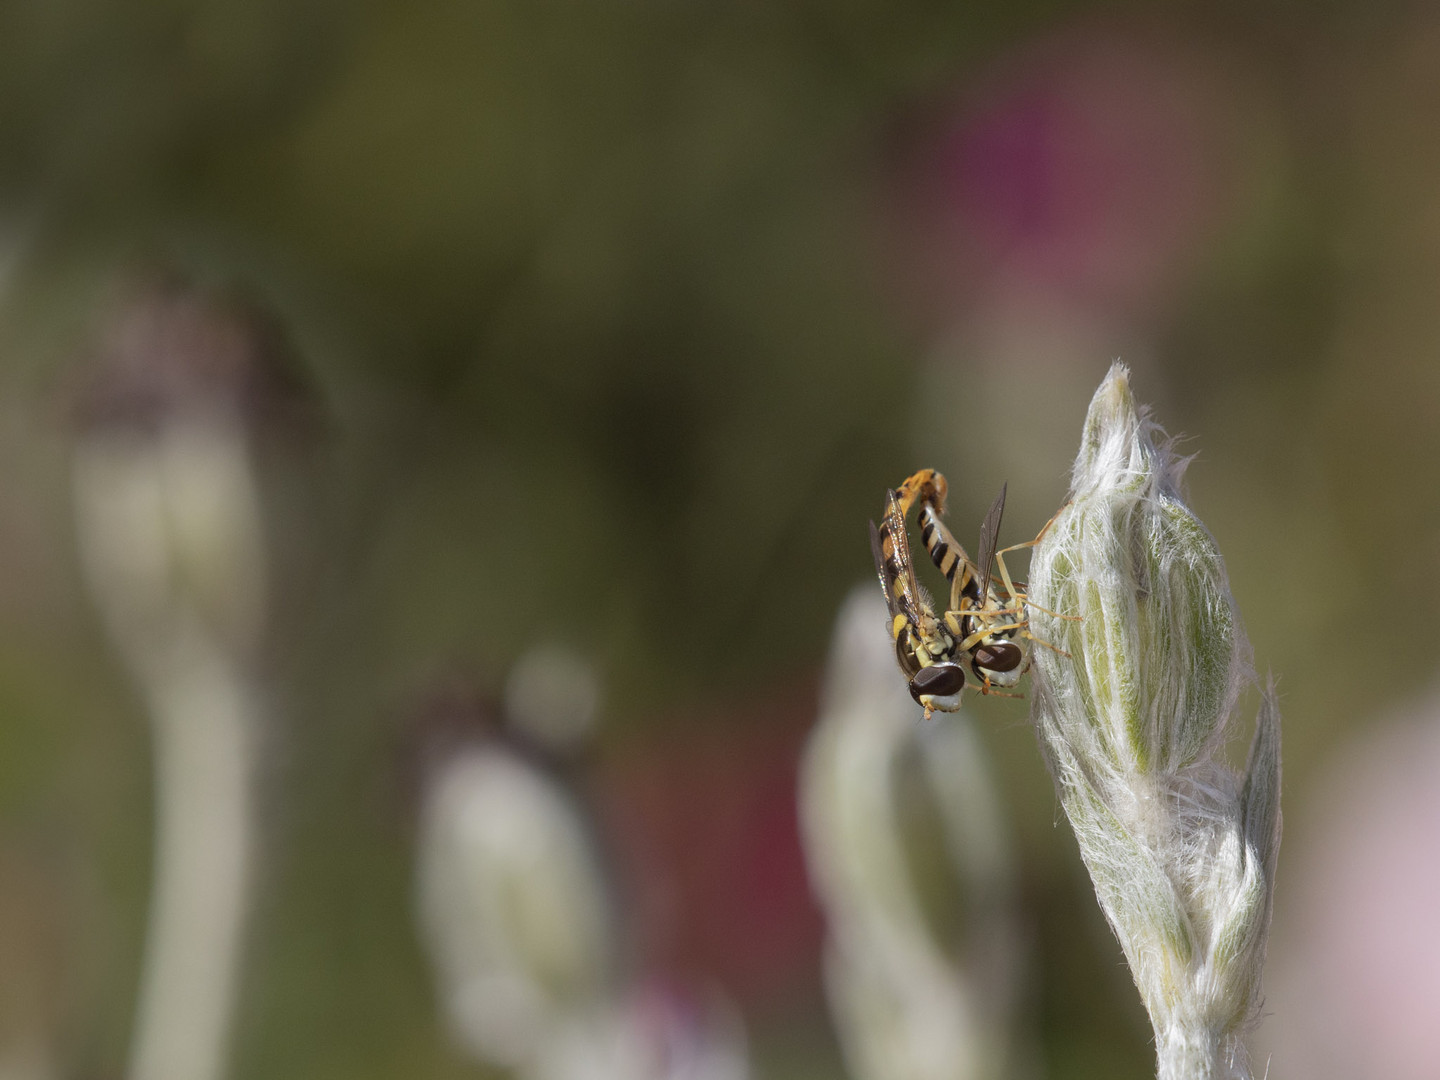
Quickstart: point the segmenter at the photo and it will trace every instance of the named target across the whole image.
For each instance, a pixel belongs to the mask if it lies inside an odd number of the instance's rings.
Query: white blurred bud
[[[79,549],[92,596],[144,696],[154,733],[156,801],[155,878],[129,1071],[132,1080],[218,1080],[224,1074],[252,872],[255,816],[251,782],[262,709],[254,668],[266,603],[264,526],[251,452],[257,408],[284,381],[273,369],[278,341],[273,324],[252,310],[175,281],[148,281],[125,298],[105,325],[77,410],[81,421],[72,470]]]
[[[877,589],[870,586],[850,597],[839,616],[818,722],[806,750],[801,780],[802,823],[811,878],[827,916],[826,983],[847,1063],[860,1080],[978,1080],[1013,1076],[1017,1072],[1011,1051],[1021,951],[1013,904],[1012,877],[1004,825],[982,747],[964,713],[937,724],[921,725],[887,635],[885,605]],[[944,839],[917,859],[924,838],[938,835]]]
[[[560,786],[507,749],[486,744],[460,752],[438,766],[427,784],[421,818],[418,858],[418,898],[423,936],[438,976],[445,1013],[459,1040],[481,1060],[516,1067],[533,1058],[566,1013],[591,1009],[610,992],[614,974],[612,908],[589,834],[575,806]]]
[[[1279,839],[1279,719],[1272,689],[1264,692],[1245,775],[1235,775],[1222,758],[1239,690],[1250,679],[1246,647],[1216,544],[1177,490],[1181,469],[1131,395],[1126,369],[1116,364],[1093,397],[1074,470],[1072,498],[1035,551],[1030,578],[1034,632],[1070,655],[1036,647],[1033,715],[1053,775],[1102,907],[1122,946],[1153,1023],[1161,1080],[1245,1080],[1251,1075],[1242,1038],[1256,1018]],[[1082,620],[1047,617],[1038,607]]]
[[[252,446],[261,423],[298,403],[278,331],[270,319],[238,302],[174,281],[149,281],[134,288],[105,324],[76,410],[81,424],[74,455],[74,485],[81,552],[92,590],[116,641],[131,663],[159,663],[178,640],[199,633],[237,661],[254,650],[264,615],[266,574],[263,523]]]
[[[170,647],[173,635],[199,630],[224,647],[247,653],[254,648],[263,612],[265,565],[260,509],[244,430],[235,416],[219,413],[177,418],[153,433],[101,429],[78,443],[73,465],[81,551],[94,594],[118,644],[134,663],[137,649],[150,655]]]

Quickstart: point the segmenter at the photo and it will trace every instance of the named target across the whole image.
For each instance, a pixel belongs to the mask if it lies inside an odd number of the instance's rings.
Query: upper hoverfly
[[[927,720],[934,711],[957,712],[968,681],[983,694],[1001,694],[1017,685],[1028,665],[1028,641],[1041,641],[1029,632],[1025,596],[1011,578],[1003,558],[1005,552],[1035,545],[1040,539],[1000,550],[995,548],[1006,497],[1004,486],[982,523],[977,560],[973,562],[942,520],[948,486],[942,474],[928,468],[912,475],[899,487],[888,492],[883,525],[870,524],[872,552],[889,611],[897,661],[915,700],[924,707]],[[917,520],[925,548],[951,585],[948,608],[938,615],[915,577],[906,530],[906,516],[918,504]],[[1000,569],[1000,581],[993,580],[992,567]]]

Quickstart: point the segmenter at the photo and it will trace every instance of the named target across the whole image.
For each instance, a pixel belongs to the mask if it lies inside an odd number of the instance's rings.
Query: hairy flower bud
[[[1155,1028],[1161,1080],[1248,1080],[1250,1073],[1242,1037],[1256,1015],[1279,839],[1279,718],[1272,687],[1264,692],[1246,772],[1238,777],[1222,758],[1238,694],[1250,678],[1247,648],[1214,539],[1180,497],[1179,478],[1185,462],[1172,457],[1157,428],[1133,402],[1126,369],[1116,364],[1092,400],[1074,470],[1072,496],[1036,549],[1030,575],[1033,632],[1069,655],[1041,647],[1035,650],[1034,717],[1048,763],[1106,916],[1120,942]]]

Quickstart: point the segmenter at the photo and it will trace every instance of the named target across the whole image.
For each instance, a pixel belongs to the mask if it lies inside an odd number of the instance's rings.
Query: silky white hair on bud
[[[1092,399],[1074,469],[1072,495],[1035,549],[1029,583],[1033,632],[1057,648],[1035,648],[1033,717],[1045,756],[1106,917],[1117,935],[1155,1029],[1160,1080],[1250,1080],[1243,1037],[1256,1018],[1280,833],[1280,732],[1273,684],[1264,689],[1245,773],[1237,775],[1222,758],[1241,690],[1252,680],[1248,649],[1215,541],[1180,496],[1179,481],[1184,465],[1131,395],[1127,368],[1116,363]]]

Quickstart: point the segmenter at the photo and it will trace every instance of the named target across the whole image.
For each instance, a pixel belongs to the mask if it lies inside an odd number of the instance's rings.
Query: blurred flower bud
[[[74,451],[73,480],[80,553],[94,599],[143,693],[154,732],[156,803],[155,875],[129,1074],[133,1080],[217,1080],[224,1074],[252,875],[255,819],[252,779],[263,710],[253,664],[265,613],[266,572],[262,516],[252,458],[252,434],[276,356],[274,325],[251,310],[175,282],[150,282],[130,293],[104,328],[78,411],[81,426]]]
[[[291,392],[282,372],[279,335],[270,320],[243,306],[173,282],[150,282],[131,293],[105,325],[77,411],[81,429],[75,452],[74,475],[80,544],[92,588],[116,640],[132,662],[154,663],[172,634],[190,632],[189,622],[226,650],[253,650],[263,616],[266,572],[260,507],[252,460],[252,433],[264,416],[273,415]]]
[[[613,991],[613,921],[608,893],[585,822],[561,786],[499,743],[486,743],[458,752],[433,768],[424,793],[418,851],[418,897],[422,933],[438,978],[444,1010],[455,1034],[468,1049],[485,1062],[512,1067],[531,1061],[565,1015],[592,1010]]]
[[[1222,757],[1239,690],[1250,679],[1246,647],[1215,541],[1179,496],[1182,465],[1156,439],[1159,431],[1134,404],[1125,367],[1115,364],[1092,400],[1074,470],[1072,498],[1035,551],[1030,580],[1032,629],[1069,656],[1040,646],[1035,649],[1034,717],[1046,756],[1103,909],[1121,944],[1155,1028],[1160,1077],[1170,1080],[1249,1078],[1243,1036],[1256,1017],[1279,838],[1279,718],[1272,688],[1263,694],[1246,773],[1237,777]],[[1050,617],[1041,608],[1079,619]]]
[[[819,718],[806,751],[800,794],[806,853],[814,886],[827,914],[826,983],[848,1065],[860,1080],[982,1080],[1016,1075],[1012,1044],[1021,955],[1005,830],[983,749],[963,713],[943,724],[918,725],[917,711],[895,666],[883,602],[872,586],[850,598],[839,619]]]

